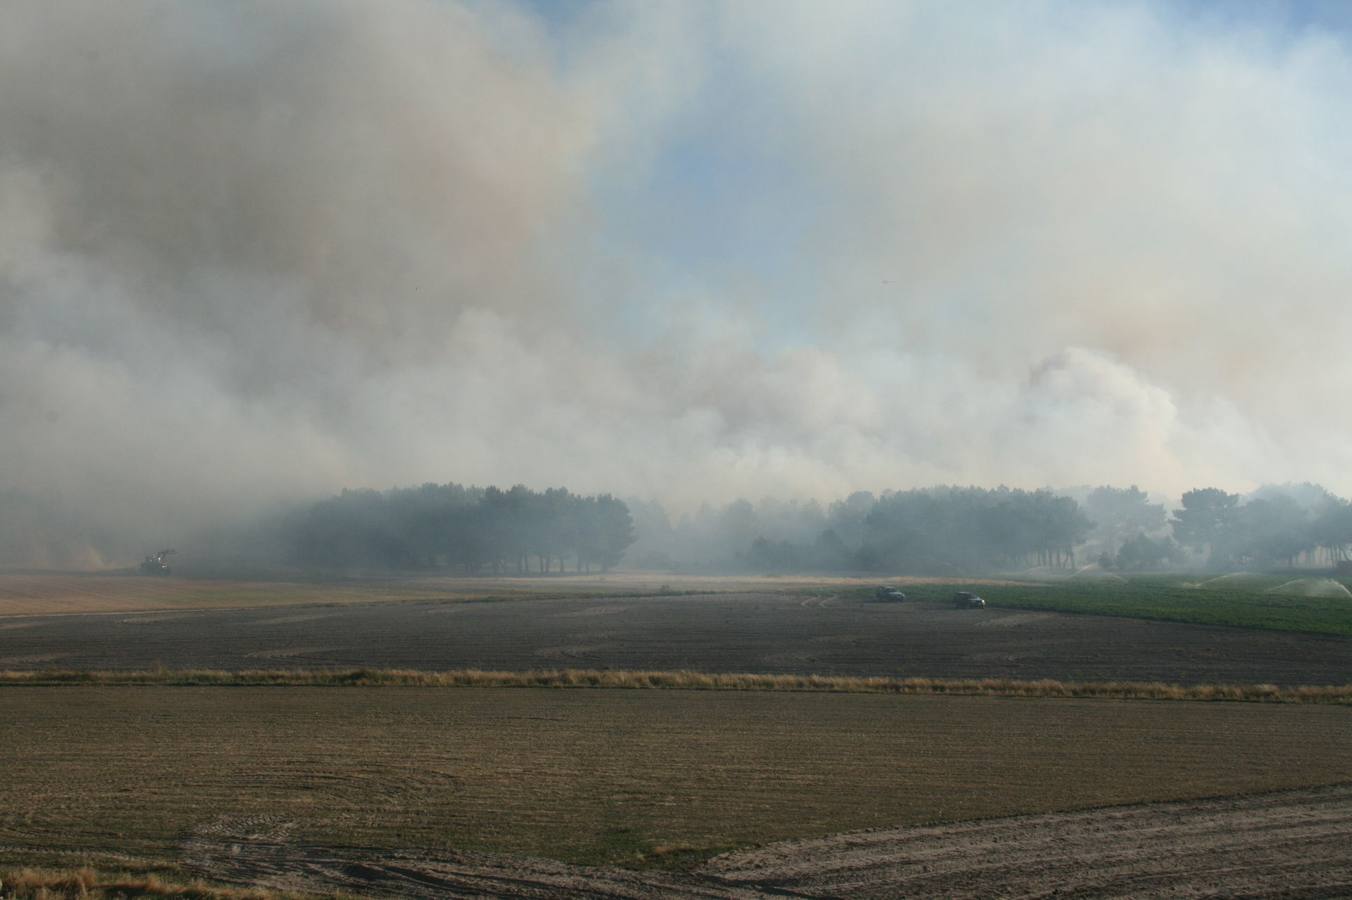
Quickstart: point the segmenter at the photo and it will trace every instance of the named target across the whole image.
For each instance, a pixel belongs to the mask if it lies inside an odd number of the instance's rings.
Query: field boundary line
[[[1159,682],[1079,682],[1054,680],[902,678],[775,674],[573,669],[498,671],[467,669],[439,671],[366,668],[343,670],[301,669],[272,669],[228,670],[163,668],[147,670],[0,670],[0,687],[45,686],[198,686],[430,687],[467,688],[479,687],[735,691],[758,692],[806,692],[1148,700],[1352,704],[1352,685],[1213,684],[1182,685]]]
[[[564,601],[575,600],[592,601],[670,599],[744,594],[756,591],[726,590],[691,590],[658,592],[628,592],[612,594],[600,594],[586,591],[568,592],[465,595],[422,595],[402,597],[370,597],[301,599],[246,605],[145,606],[122,609],[102,609],[17,612],[0,612],[0,621],[11,619],[38,619],[92,616],[131,616],[176,613],[262,612],[282,609],[347,608],[354,606],[440,604],[494,604],[527,601]]]

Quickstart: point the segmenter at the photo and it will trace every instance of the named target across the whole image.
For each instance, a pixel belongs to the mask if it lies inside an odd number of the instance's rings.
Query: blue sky
[[[1178,0],[1178,2],[1160,4],[1163,9],[1177,9],[1182,15],[1202,21],[1234,25],[1249,25],[1282,33],[1298,33],[1309,28],[1318,28],[1336,33],[1345,38],[1352,33],[1352,5],[1342,0]]]
[[[807,260],[802,249],[830,224],[824,210],[833,199],[794,145],[795,132],[782,119],[793,114],[784,104],[783,86],[763,83],[744,60],[714,42],[701,55],[702,69],[691,77],[697,88],[672,119],[663,123],[653,160],[627,174],[603,170],[593,174],[594,195],[606,214],[608,246],[618,253],[648,258],[657,283],[647,286],[660,295],[676,296],[735,290],[743,303],[769,306],[761,336],[767,349],[813,340],[815,299],[833,288]],[[1317,0],[1180,0],[1153,4],[1098,4],[1106,8],[1138,6],[1153,10],[1165,27],[1179,34],[1263,35],[1275,53],[1316,34],[1332,34],[1345,41],[1352,32],[1352,3]],[[606,0],[528,0],[525,7],[537,13],[569,54],[577,25],[598,8],[616,8]],[[640,306],[615,320],[624,335],[642,335],[648,318]],[[765,3],[763,14],[769,20],[777,15],[774,3]],[[721,7],[688,4],[687,8],[715,12]],[[1071,8],[1081,12],[1095,4],[1075,4]],[[1042,4],[1029,4],[1030,12],[1044,8]]]

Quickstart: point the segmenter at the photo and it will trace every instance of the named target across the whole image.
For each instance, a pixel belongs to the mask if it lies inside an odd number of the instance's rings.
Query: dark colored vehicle
[[[961,591],[955,593],[953,599],[953,605],[957,608],[961,609],[982,608],[986,607],[986,601],[978,595],[970,592]]]
[[[906,600],[906,595],[897,588],[890,586],[879,586],[875,591],[875,600],[884,601],[900,602]]]
[[[172,573],[167,557],[175,553],[174,549],[164,549],[152,556],[148,554],[139,567],[141,574],[156,575],[168,575]]]

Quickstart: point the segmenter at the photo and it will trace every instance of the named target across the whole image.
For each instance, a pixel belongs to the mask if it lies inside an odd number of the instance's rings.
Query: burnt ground
[[[995,609],[965,611],[918,603],[886,604],[843,596],[759,592],[678,597],[529,599],[489,602],[407,602],[252,609],[0,617],[0,669],[276,668],[333,667],[532,669],[593,668],[920,677],[1000,677],[1035,679],[1306,684],[1347,682],[1352,675],[1352,639],[1105,617]]]

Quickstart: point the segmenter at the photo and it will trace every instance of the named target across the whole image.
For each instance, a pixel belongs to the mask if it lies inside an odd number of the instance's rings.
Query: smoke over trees
[[[1312,18],[1298,29],[1251,30],[1255,3],[1218,17],[1191,3],[614,2],[481,2],[9,0],[0,31],[0,495],[8,519],[0,558],[15,565],[117,566],[224,521],[232,526],[338,490],[442,480],[448,458],[458,479],[479,484],[566,484],[585,494],[656,497],[673,510],[715,504],[696,544],[722,536],[781,560],[785,541],[825,559],[841,556],[822,519],[851,555],[865,545],[863,516],[833,516],[829,501],[867,485],[1126,484],[1141,478],[1174,497],[1191,486],[1310,478],[1352,492],[1352,419],[1328,411],[1352,382],[1352,273],[1343,236],[1352,231],[1352,167],[1345,165],[1352,72],[1347,35]],[[817,497],[794,511],[742,510],[716,522],[734,497]],[[1114,555],[1133,534],[1126,524],[1108,542]]]
[[[695,565],[779,571],[804,570],[879,570],[922,573],[965,572],[1040,566],[1072,569],[1077,551],[1093,527],[1076,500],[1044,490],[989,489],[953,486],[873,494],[859,491],[824,508],[814,501],[800,503],[766,500],[757,505],[741,498],[718,510],[706,507],[672,525],[659,508],[648,505],[640,516],[639,540],[631,559],[639,565],[675,560],[696,561]]]
[[[1084,503],[1085,513],[1095,524],[1095,534],[1103,545],[1103,553],[1117,554],[1126,542],[1144,534],[1154,534],[1166,525],[1167,517],[1163,503],[1151,503],[1147,494],[1135,485],[1123,489],[1105,485],[1097,487],[1088,493]]]
[[[621,501],[609,494],[582,496],[557,487],[537,492],[519,484],[507,490],[447,483],[384,491],[350,490],[286,516],[281,526],[290,561],[310,568],[438,570],[466,574],[540,574],[607,570],[617,565],[664,570],[786,572],[890,572],[924,574],[1016,572],[1036,568],[1073,572],[1088,564],[1128,573],[1174,568],[1270,568],[1303,565],[1333,567],[1348,560],[1352,539],[1352,504],[1314,485],[1270,486],[1245,497],[1212,487],[1186,491],[1171,516],[1141,488],[1103,486],[1075,491],[1085,502],[1052,491],[948,486],[881,493],[858,492],[824,506],[815,501],[733,500],[720,507],[706,506],[673,522],[658,501]]]
[[[1241,496],[1212,487],[1189,491],[1182,496],[1182,507],[1174,512],[1171,523],[1173,534],[1179,543],[1202,554],[1213,568],[1293,566],[1301,557],[1312,563],[1333,566],[1348,560],[1348,548],[1352,543],[1352,504],[1318,487],[1309,484],[1263,488],[1243,503]]]
[[[578,494],[561,487],[541,490],[428,483],[416,487],[349,491],[237,528],[226,524],[199,534],[187,557],[206,571],[291,565],[313,570],[412,570],[467,574],[563,574],[615,568],[725,572],[891,572],[923,575],[1083,571],[1086,566],[1125,572],[1195,569],[1339,568],[1352,564],[1352,503],[1312,483],[1266,486],[1246,496],[1209,486],[1184,492],[1173,509],[1138,487],[1097,486],[1064,491],[946,486],[874,493],[862,491],[824,505],[816,501],[737,498],[672,518],[659,501]],[[52,520],[49,531],[31,530],[35,518],[23,494],[0,494],[0,552],[25,552],[24,539],[41,544],[70,523]],[[78,522],[78,509],[65,514]]]
[[[607,494],[580,497],[560,487],[537,492],[518,484],[505,492],[497,487],[477,488],[452,483],[383,491],[349,491],[320,502],[292,517],[283,529],[296,563],[327,569],[450,569],[466,573],[521,574],[563,572],[570,563],[575,571],[607,570],[618,564],[634,538],[632,520],[626,504]]]
[[[1037,565],[1065,568],[1074,568],[1074,548],[1089,534],[1092,524],[1074,500],[1044,491],[966,488],[940,488],[927,491],[905,491],[882,498],[866,521],[867,530],[861,559],[876,567],[915,571],[969,571]]]
[[[721,508],[706,506],[673,522],[655,502],[636,502],[637,541],[625,564],[651,568],[736,569],[767,572],[808,571],[883,571],[922,574],[1015,572],[1037,567],[1073,571],[1087,564],[1130,573],[1174,568],[1271,568],[1304,565],[1330,568],[1348,560],[1352,540],[1352,504],[1313,484],[1267,486],[1246,497],[1210,487],[1186,491],[1172,515],[1140,487],[1101,486],[1062,493],[1005,488],[940,487],[873,494],[861,491],[833,503],[734,500]]]

